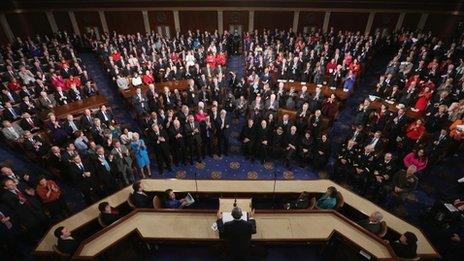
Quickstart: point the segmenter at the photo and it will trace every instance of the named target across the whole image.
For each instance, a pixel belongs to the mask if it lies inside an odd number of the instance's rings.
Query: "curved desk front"
[[[336,187],[344,197],[345,203],[367,216],[374,211],[380,211],[383,215],[386,222],[389,228],[398,233],[402,233],[410,231],[416,234],[418,238],[418,245],[417,254],[422,258],[434,258],[440,256],[421,230],[405,221],[382,209],[370,201],[342,187],[330,180],[320,180],[280,180],[276,181],[275,188],[275,193],[299,193],[302,191],[306,191],[314,193],[322,193],[326,191],[327,187],[332,186]],[[270,180],[196,180],[158,179],[144,179],[145,191],[157,191],[162,192],[169,188],[175,191],[185,192],[238,193],[272,193],[274,188],[274,181]],[[96,219],[99,215],[98,204],[103,201],[107,201],[111,206],[119,206],[125,203],[132,192],[132,188],[129,186],[98,202],[53,226],[42,239],[37,246],[35,250],[36,254],[49,254],[53,253],[53,245],[56,244],[56,239],[53,234],[54,229],[60,226],[66,226],[72,231]]]
[[[210,228],[215,221],[217,216],[214,212],[188,211],[157,211],[149,209],[140,209],[134,211],[124,218],[96,234],[82,243],[74,256],[75,259],[85,259],[94,258],[136,230],[144,240],[200,241],[219,241],[218,234]],[[392,259],[396,257],[389,245],[358,226],[335,211],[308,211],[292,213],[288,212],[272,213],[255,213],[257,232],[252,238],[253,241],[289,242],[302,241],[328,241],[334,232],[337,232],[377,259]]]

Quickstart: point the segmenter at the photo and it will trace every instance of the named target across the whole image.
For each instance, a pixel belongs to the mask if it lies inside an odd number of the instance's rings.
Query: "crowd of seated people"
[[[1,131],[3,140],[14,150],[25,153],[26,157],[47,168],[50,172],[43,177],[35,173],[18,173],[10,163],[2,163],[1,170],[2,192],[0,196],[0,207],[4,223],[9,236],[8,244],[17,249],[19,240],[25,236],[26,242],[37,242],[50,224],[69,216],[70,211],[64,199],[65,192],[60,185],[65,182],[77,189],[86,204],[90,204],[124,186],[131,184],[135,178],[132,163],[136,134],[122,129],[109,108],[104,105],[94,109],[86,109],[76,114],[67,114],[65,119],[58,118],[54,113],[55,108],[77,101],[81,101],[98,94],[96,87],[74,49],[79,42],[74,36],[69,36],[65,33],[59,33],[52,36],[44,36],[23,40],[18,38],[13,44],[7,45],[0,50],[2,59],[0,66],[1,90],[0,104],[2,111],[1,115],[3,127]]]
[[[370,93],[370,97],[365,99],[357,109],[352,131],[346,139],[337,155],[337,159],[334,165],[334,179],[341,181],[346,181],[358,192],[379,201],[384,201],[388,206],[393,207],[400,203],[416,188],[421,176],[427,174],[431,165],[438,163],[448,156],[452,156],[462,149],[462,121],[464,113],[464,69],[462,36],[446,44],[429,34],[415,33],[403,31],[397,33],[394,40],[399,49]],[[374,99],[382,99],[381,106],[373,107]]]
[[[171,165],[203,160],[207,156],[228,156],[230,128],[235,119],[248,118],[239,138],[243,145],[243,153],[251,160],[258,158],[263,163],[275,158],[282,161],[288,168],[296,158],[304,166],[310,161],[315,168],[322,168],[328,161],[330,154],[329,140],[326,133],[329,123],[334,120],[339,104],[334,94],[326,98],[321,91],[322,84],[351,91],[361,72],[361,67],[383,36],[378,33],[371,36],[365,36],[358,33],[336,32],[332,29],[327,33],[310,33],[298,36],[290,31],[256,31],[243,37],[243,48],[247,54],[247,69],[243,78],[233,71],[226,72],[227,47],[230,43],[230,35],[226,30],[223,35],[197,32],[176,35],[170,38],[153,33],[132,35],[104,34],[100,40],[90,40],[90,44],[99,55],[120,90],[136,89],[130,101],[147,138],[147,145],[153,149],[160,174],[171,169]],[[318,85],[313,92],[303,85],[301,91],[284,89],[284,83],[277,80],[294,80]],[[164,87],[163,82],[172,80],[187,80],[185,89]],[[279,108],[290,109],[279,114]]]

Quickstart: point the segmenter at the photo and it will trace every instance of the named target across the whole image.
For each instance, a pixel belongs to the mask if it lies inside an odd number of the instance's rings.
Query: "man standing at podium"
[[[233,207],[231,214],[234,220],[224,223],[223,221],[222,214],[219,210],[217,216],[218,218],[216,222],[218,227],[219,233],[220,238],[224,240],[226,244],[228,256],[228,260],[247,260],[248,255],[249,251],[250,242],[252,234],[256,234],[256,223],[253,217],[254,215],[254,209],[250,214],[249,221],[242,220],[242,210],[238,207]]]

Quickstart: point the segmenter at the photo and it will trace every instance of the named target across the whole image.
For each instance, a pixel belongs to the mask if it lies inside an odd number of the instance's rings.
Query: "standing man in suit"
[[[134,178],[132,168],[132,159],[129,151],[126,146],[121,144],[121,142],[117,139],[113,139],[113,148],[109,156],[109,159],[112,164],[113,168],[117,175],[119,175],[124,183],[124,185],[128,185],[134,182]]]
[[[92,128],[93,124],[93,118],[90,110],[88,109],[86,109],[80,120],[80,124],[82,128],[86,130],[90,130]]]
[[[165,130],[160,128],[157,124],[153,124],[149,136],[150,136],[150,140],[153,145],[155,152],[159,173],[161,175],[162,175],[165,164],[168,171],[172,171],[171,166],[171,162],[169,150],[169,139],[167,134]]]
[[[34,195],[33,189],[27,189],[23,190],[19,188],[14,180],[10,178],[5,178],[2,183],[4,191],[3,192],[0,199],[12,212],[16,213],[20,223],[25,226],[28,233],[36,239],[40,238],[44,234],[42,234],[47,227],[48,221],[40,203]]]
[[[136,90],[136,94],[133,96],[132,103],[138,115],[145,115],[148,113],[149,109],[147,99],[143,93],[142,94],[141,88],[137,88]]]
[[[108,195],[116,191],[117,187],[117,179],[113,176],[113,172],[111,168],[109,159],[106,157],[104,147],[99,145],[97,145],[95,149],[96,153],[96,156],[94,160],[94,166],[96,174],[100,184],[103,189]]]
[[[97,193],[98,189],[96,181],[94,176],[91,172],[92,170],[88,164],[84,164],[80,156],[76,153],[73,157],[71,162],[69,172],[70,170],[71,178],[75,186],[81,191],[88,206],[98,199]]]
[[[100,109],[97,113],[96,115],[101,121],[103,123],[107,125],[113,120],[113,116],[111,112],[106,109],[108,108],[104,105],[102,105]]]
[[[234,207],[231,213],[234,220],[224,223],[223,222],[222,217],[222,213],[218,212],[218,218],[216,222],[218,229],[219,233],[219,237],[225,241],[228,254],[229,260],[247,260],[249,254],[249,250],[250,242],[252,234],[256,234],[256,223],[253,217],[254,215],[254,210],[250,213],[250,217],[248,221],[241,220],[242,214],[242,210],[238,207]]]
[[[185,132],[187,139],[188,147],[189,149],[190,163],[193,164],[193,159],[195,156],[197,160],[200,164],[201,162],[201,142],[202,144],[200,133],[199,123],[194,121],[194,116],[192,115],[188,115],[188,119],[186,124],[185,125]]]

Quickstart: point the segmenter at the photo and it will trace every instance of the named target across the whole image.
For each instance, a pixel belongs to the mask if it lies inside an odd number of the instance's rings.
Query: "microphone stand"
[[[195,170],[194,174],[195,186],[196,190],[195,195],[196,193],[197,203],[199,200],[198,187],[197,178],[197,174]]]
[[[275,195],[276,183],[277,177],[275,169],[273,173],[274,177],[273,193],[272,200],[272,209],[276,208],[275,207]]]

